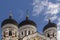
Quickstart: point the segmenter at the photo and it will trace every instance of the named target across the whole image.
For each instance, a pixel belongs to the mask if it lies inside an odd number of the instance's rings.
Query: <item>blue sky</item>
[[[13,15],[13,19],[14,19],[19,23],[24,20],[25,20],[26,14],[26,10],[29,9],[29,13],[28,11],[29,15],[29,19],[34,21],[37,25],[37,29],[41,34],[43,29],[43,27],[48,23],[48,19],[50,16],[51,21],[55,23],[59,26],[60,26],[60,11],[59,13],[60,9],[60,0],[0,0],[0,26],[1,26],[1,24],[3,20],[8,18],[11,10]],[[1,33],[2,30],[1,27],[0,27],[0,40],[1,38],[2,33],[1,35],[2,31]]]

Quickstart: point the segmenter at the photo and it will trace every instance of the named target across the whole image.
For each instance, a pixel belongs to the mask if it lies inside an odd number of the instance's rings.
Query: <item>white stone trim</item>
[[[18,31],[18,26],[17,26],[13,24],[7,24],[5,25],[4,25],[2,29],[3,29],[9,26],[9,27],[13,28],[12,27],[17,29]]]
[[[57,30],[57,28],[53,27],[49,28],[44,31],[44,33],[48,31],[49,30]]]
[[[21,30],[27,28],[34,28],[32,29],[37,30],[35,26],[31,25],[25,25],[19,28]]]

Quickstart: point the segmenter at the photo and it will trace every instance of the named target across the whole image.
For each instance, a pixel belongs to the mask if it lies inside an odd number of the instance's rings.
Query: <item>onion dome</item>
[[[18,24],[13,18],[12,20],[12,15],[10,15],[8,19],[6,19],[2,22],[1,27],[2,27],[6,24],[13,24],[17,26],[18,26]]]
[[[56,24],[51,22],[49,18],[49,21],[47,25],[45,25],[44,29],[43,27],[43,32],[47,29],[53,27],[57,28],[57,25]]]
[[[28,19],[28,16],[26,16],[26,20],[22,21],[19,25],[19,27],[22,27],[24,25],[32,25],[36,27],[36,25],[34,21]]]

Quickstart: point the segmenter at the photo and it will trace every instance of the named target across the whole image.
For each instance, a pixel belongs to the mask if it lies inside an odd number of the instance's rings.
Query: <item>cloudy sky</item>
[[[13,20],[14,19],[19,23],[24,20],[25,20],[26,15],[26,11],[28,8],[29,12],[28,10],[29,19],[34,21],[37,25],[37,28],[38,32],[42,33],[43,28],[48,22],[49,17],[50,18],[52,22],[56,23],[58,25],[58,29],[59,29],[60,23],[60,0],[0,0],[0,40],[2,35],[2,33],[1,35],[2,31],[1,24],[3,20],[7,19],[9,16],[11,10],[13,16]]]

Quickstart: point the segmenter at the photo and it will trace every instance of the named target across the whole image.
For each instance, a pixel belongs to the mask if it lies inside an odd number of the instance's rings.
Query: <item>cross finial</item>
[[[49,23],[51,22],[50,17],[49,15],[48,19]]]
[[[29,16],[28,15],[28,8],[26,11],[26,19],[27,21]]]
[[[51,22],[50,18],[49,20],[49,24]]]
[[[11,20],[12,16],[12,11],[10,11],[9,17]]]

